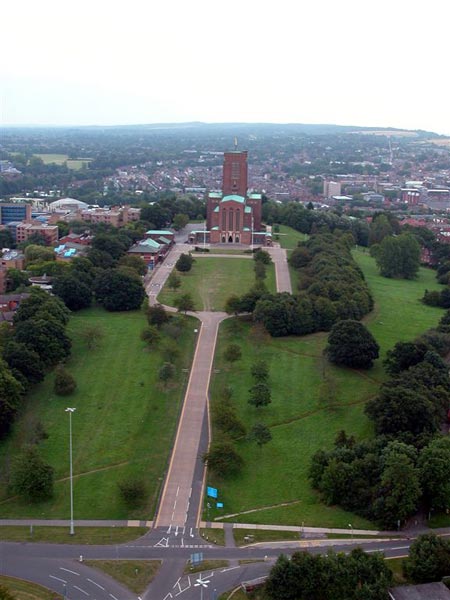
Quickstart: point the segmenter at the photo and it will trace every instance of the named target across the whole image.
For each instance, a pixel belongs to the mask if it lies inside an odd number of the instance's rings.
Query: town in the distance
[[[207,124],[195,123],[106,127],[2,127],[0,137],[0,599],[200,600],[450,600],[450,138],[429,131],[300,124]]]

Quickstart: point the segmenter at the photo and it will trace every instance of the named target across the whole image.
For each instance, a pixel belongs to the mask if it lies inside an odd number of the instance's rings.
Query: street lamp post
[[[353,542],[354,536],[353,531],[353,527],[351,523],[349,523],[348,526],[351,530],[351,538]]]
[[[70,535],[74,535],[74,529],[73,506],[73,471],[72,448],[72,413],[77,409],[68,407],[64,410],[69,413],[69,445],[70,467],[70,505],[71,509],[70,524]]]

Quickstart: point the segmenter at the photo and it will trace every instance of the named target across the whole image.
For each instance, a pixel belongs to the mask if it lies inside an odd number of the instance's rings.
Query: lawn
[[[294,525],[338,527],[373,528],[373,524],[341,509],[323,505],[309,485],[307,474],[312,454],[320,448],[331,448],[337,432],[343,429],[360,439],[370,437],[373,432],[371,424],[364,414],[364,403],[376,394],[380,384],[386,377],[381,361],[377,361],[373,369],[367,372],[341,368],[329,364],[322,356],[328,334],[321,333],[303,337],[271,338],[265,332],[242,319],[233,319],[222,322],[216,352],[211,390],[212,403],[220,402],[221,391],[227,383],[233,387],[233,398],[239,418],[248,428],[260,421],[270,428],[273,440],[261,448],[243,438],[237,442],[237,449],[245,461],[242,472],[233,479],[222,481],[210,474],[208,484],[219,489],[219,501],[224,503],[224,509],[210,508],[210,518],[245,523],[274,523]],[[444,311],[423,305],[418,300],[426,287],[431,290],[436,287],[433,271],[421,269],[418,281],[386,280],[378,275],[371,257],[361,252],[356,254],[375,297],[376,309],[365,320],[380,344],[382,355],[400,339],[411,339],[428,328],[436,325]],[[257,358],[269,362],[272,403],[259,411],[248,404],[248,391],[252,384],[250,367]],[[224,348],[231,342],[241,345],[243,358],[231,367],[223,359]]]
[[[183,285],[175,292],[171,291],[166,284],[158,297],[158,301],[167,305],[172,305],[177,295],[188,293],[192,296],[196,310],[213,310],[217,311],[224,310],[225,302],[230,295],[241,295],[247,292],[253,285],[255,281],[254,272],[254,261],[250,258],[218,258],[195,255],[195,262],[191,270],[184,274],[179,274]],[[267,288],[274,293],[276,289],[274,266],[267,266],[267,277],[265,281]]]
[[[150,584],[156,575],[162,562],[158,560],[85,560],[84,563],[88,566],[95,568],[104,572],[112,577],[136,594],[142,593]]]
[[[66,163],[68,168],[74,170],[78,170],[82,169],[85,164],[87,167],[92,159],[69,159],[68,155],[64,154],[55,154],[43,153],[41,154],[35,154],[36,157],[41,158],[44,164],[53,164],[62,165]]]
[[[0,584],[6,587],[14,596],[15,600],[62,600],[62,596],[40,585],[16,578],[0,575]]]
[[[279,243],[281,247],[286,249],[291,250],[297,247],[299,241],[305,241],[309,237],[305,234],[301,233],[294,229],[285,225],[279,225],[279,233],[273,232],[273,237],[274,241]]]
[[[0,489],[0,518],[68,518],[69,514],[69,423],[65,410],[66,406],[77,407],[72,419],[73,427],[74,519],[151,519],[170,452],[188,373],[183,371],[190,366],[194,345],[194,319],[186,318],[184,331],[178,342],[182,357],[177,365],[176,379],[163,389],[157,375],[163,359],[157,350],[148,351],[139,336],[146,323],[144,313],[138,311],[126,313],[111,313],[95,308],[74,313],[68,327],[74,344],[72,354],[66,366],[78,383],[77,391],[67,399],[54,395],[52,373],[29,394],[25,408],[8,439],[0,445],[0,471],[3,476]],[[37,421],[41,422],[49,438],[39,443],[43,457],[55,470],[55,495],[52,501],[31,505],[17,498],[8,497],[5,480],[10,464],[10,459],[29,438]],[[147,486],[147,497],[141,509],[130,510],[124,505],[118,493],[117,483],[129,475],[144,479]],[[99,326],[104,335],[97,349],[88,350],[81,337],[86,326]]]
[[[81,544],[94,545],[103,545],[118,544],[132,541],[146,534],[149,530],[143,527],[86,527],[76,526],[74,535],[70,535],[70,531],[69,526],[33,526],[32,529],[28,526],[0,526],[0,540],[5,541],[18,541],[22,542],[47,543]]]

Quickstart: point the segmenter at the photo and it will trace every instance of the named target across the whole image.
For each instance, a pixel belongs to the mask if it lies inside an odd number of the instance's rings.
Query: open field
[[[192,296],[196,310],[213,310],[217,311],[224,310],[224,306],[227,299],[232,294],[241,295],[248,291],[253,285],[255,281],[254,272],[254,260],[245,258],[215,258],[204,255],[195,257],[196,262],[188,273],[180,274],[182,285],[176,292],[171,291],[166,284],[158,297],[158,301],[166,305],[172,305],[177,295],[188,293]],[[275,277],[275,270],[273,265],[268,265],[267,270],[267,277],[265,283],[268,289],[273,292],[276,290]]]
[[[85,560],[84,562],[86,565],[102,571],[109,575],[136,594],[142,593],[150,584],[156,575],[162,562],[158,560]]]
[[[233,399],[240,420],[249,428],[259,421],[270,427],[273,439],[261,449],[245,439],[238,440],[237,448],[245,462],[241,473],[233,479],[222,481],[210,474],[208,484],[219,488],[219,500],[224,503],[224,510],[210,509],[210,518],[244,523],[276,523],[288,525],[347,527],[349,522],[356,528],[374,528],[373,524],[341,509],[323,505],[308,483],[307,474],[311,456],[318,448],[330,448],[338,431],[343,429],[360,440],[373,434],[372,425],[364,414],[364,405],[369,398],[375,395],[386,376],[380,359],[369,372],[335,367],[321,357],[328,335],[321,333],[303,337],[271,338],[265,332],[242,319],[231,319],[221,324],[214,366],[217,371],[213,376],[211,390],[212,402],[220,402],[220,392],[228,382],[233,387]],[[437,323],[444,311],[423,305],[418,301],[424,290],[438,287],[434,279],[434,272],[422,268],[417,281],[390,280],[378,276],[372,257],[357,251],[356,257],[364,272],[375,297],[376,309],[365,320],[381,346],[382,355],[399,340],[411,339]],[[250,367],[257,358],[269,362],[272,399],[271,405],[258,410],[248,404],[248,391],[252,384]],[[222,358],[224,348],[231,342],[241,345],[243,358],[231,367]]]
[[[64,154],[51,154],[43,153],[41,154],[35,154],[34,156],[41,158],[44,164],[54,164],[61,165],[67,163],[67,168],[74,170],[79,170],[83,168],[83,164],[87,166],[92,159],[69,159],[68,155]]]
[[[33,526],[32,532],[29,526],[0,526],[0,540],[5,541],[12,541],[42,543],[87,544],[87,545],[118,544],[132,541],[146,534],[149,530],[143,527],[83,527],[75,525],[75,535],[70,535],[70,530],[68,526]]]
[[[177,377],[166,389],[162,388],[158,379],[158,371],[164,360],[158,351],[147,351],[139,336],[146,323],[144,312],[109,313],[101,309],[92,308],[73,314],[69,326],[73,342],[73,352],[66,366],[78,383],[77,391],[68,398],[57,397],[53,391],[53,373],[30,393],[23,413],[16,423],[12,434],[0,446],[0,471],[3,476],[0,491],[0,517],[5,518],[67,518],[69,513],[69,425],[65,407],[70,406],[77,409],[73,416],[74,512],[75,519],[100,519],[151,518],[170,451],[188,374],[181,370],[190,367],[194,344],[194,331],[196,320],[187,317],[183,334],[178,342],[182,358],[177,366]],[[29,438],[39,419],[49,437],[40,443],[43,458],[55,469],[55,495],[52,501],[31,505],[17,498],[9,498],[5,479],[8,473],[11,458]],[[117,483],[129,476],[143,478],[147,485],[147,497],[143,508],[129,511],[118,494]],[[88,350],[82,340],[82,332],[88,326],[98,326],[104,334],[98,348]]]
[[[0,585],[6,586],[9,591],[13,594],[16,600],[62,600],[62,596],[40,585],[16,578],[0,575]]]
[[[307,235],[299,232],[292,228],[285,225],[279,225],[279,233],[273,232],[273,237],[274,241],[279,243],[281,247],[288,250],[292,250],[297,247],[298,241],[305,241],[308,237]],[[278,235],[279,239],[276,239]]]

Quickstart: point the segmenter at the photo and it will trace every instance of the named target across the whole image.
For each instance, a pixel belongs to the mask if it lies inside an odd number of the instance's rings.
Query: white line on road
[[[174,585],[173,588],[174,588],[178,585],[181,578],[180,576],[177,581]]]
[[[176,497],[178,497],[179,491],[180,487],[179,489],[179,485],[177,488]]]
[[[193,530],[191,526],[190,531],[190,537],[194,537]]]
[[[65,584],[67,583],[67,581],[55,576],[51,575],[48,576],[51,578],[57,580]]]
[[[172,524],[170,524],[168,530],[167,529],[167,534],[171,534],[170,533],[172,527]]]
[[[184,545],[184,540],[182,537],[181,542],[181,546],[183,549]]]
[[[220,571],[223,572],[221,573],[225,572],[240,568],[240,566],[236,566],[232,567],[226,568]]]
[[[60,570],[63,570],[72,574],[74,574],[80,576],[80,574],[71,570],[70,570],[66,568],[60,567]]]
[[[96,582],[88,578],[87,579],[87,580],[104,591],[105,589],[105,588]]]
[[[73,587],[81,592],[87,596],[89,596],[89,593],[88,593],[84,590],[81,588],[75,585]]]
[[[176,537],[178,534],[178,526],[176,526],[175,535]]]
[[[408,546],[402,546],[400,547],[392,547],[391,550],[397,550],[406,549],[410,547]]]
[[[167,600],[169,598],[173,598],[172,594],[169,592],[163,599],[163,600]]]
[[[118,600],[114,595],[110,593],[109,596],[113,598],[113,600]]]

